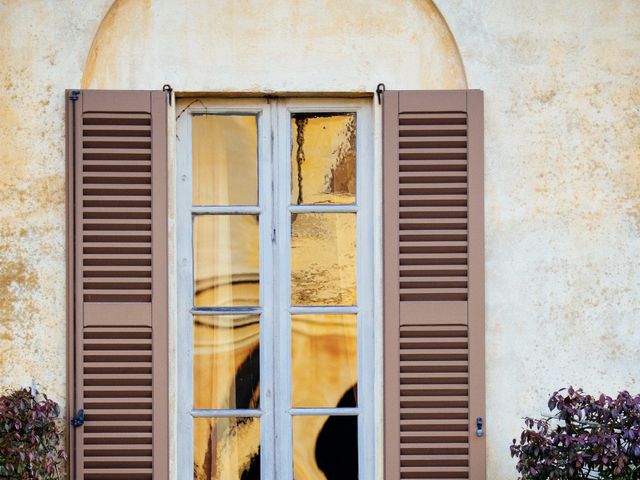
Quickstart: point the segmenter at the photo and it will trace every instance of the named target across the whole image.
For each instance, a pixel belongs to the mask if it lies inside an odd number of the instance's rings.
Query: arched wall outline
[[[163,83],[171,83],[177,91],[186,92],[332,92],[351,92],[372,91],[378,82],[385,82],[390,89],[432,89],[465,88],[467,84],[462,60],[453,36],[440,12],[431,0],[393,0],[376,3],[374,9],[368,1],[343,2],[335,0],[324,2],[322,9],[313,1],[292,2],[285,0],[262,2],[254,8],[233,0],[215,2],[196,0],[188,3],[144,0],[115,0],[103,19],[93,40],[85,65],[82,82],[82,88],[160,88]]]

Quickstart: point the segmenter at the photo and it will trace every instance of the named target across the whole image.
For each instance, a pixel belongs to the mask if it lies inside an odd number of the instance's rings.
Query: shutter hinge
[[[71,425],[74,427],[79,427],[83,425],[85,421],[84,413],[84,409],[80,409],[74,416],[71,420]]]
[[[79,97],[79,90],[72,90],[69,97],[71,101],[77,101]]]
[[[382,103],[382,96],[386,89],[386,87],[384,83],[379,83],[376,88],[376,92],[378,101],[378,105]]]
[[[476,421],[476,425],[477,429],[476,430],[476,434],[478,437],[482,437],[484,433],[483,430],[483,418],[481,417],[477,417]]]
[[[165,84],[162,89],[166,94],[167,95],[168,105],[171,106],[172,104],[172,94],[173,90],[170,84]]]

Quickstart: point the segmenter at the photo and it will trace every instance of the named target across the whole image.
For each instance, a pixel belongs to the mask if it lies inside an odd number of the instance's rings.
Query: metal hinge
[[[79,97],[79,90],[72,90],[70,93],[70,97],[69,97],[71,101],[77,101]]]
[[[476,434],[478,437],[482,437],[484,433],[483,430],[483,418],[481,417],[477,417],[476,421],[476,425],[477,429],[476,430]]]
[[[85,420],[84,414],[84,410],[80,409],[74,416],[71,420],[71,425],[75,427],[79,427],[83,425]]]

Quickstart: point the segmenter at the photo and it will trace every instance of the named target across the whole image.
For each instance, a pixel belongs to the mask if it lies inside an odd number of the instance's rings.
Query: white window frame
[[[374,197],[373,111],[371,98],[303,98],[205,98],[184,103],[176,110],[181,113],[176,126],[176,224],[177,396],[177,479],[193,479],[193,415],[208,417],[247,416],[247,412],[260,417],[261,452],[261,475],[264,480],[293,479],[293,461],[291,413],[299,415],[358,415],[358,460],[360,480],[372,480],[376,469],[375,442],[376,435],[374,387],[376,359],[374,353]],[[192,215],[208,213],[259,214],[261,308],[228,308],[226,313],[257,313],[261,314],[260,333],[260,410],[193,410],[193,330],[192,325],[193,295]],[[290,315],[301,313],[356,313],[358,326],[358,407],[346,409],[328,408],[291,408],[291,384]],[[356,269],[357,307],[290,307],[290,215],[294,212],[356,212]],[[208,113],[254,114],[258,116],[258,156],[259,206],[192,207],[192,181],[191,120],[193,115]],[[352,112],[356,114],[356,204],[290,206],[291,164],[291,114],[295,112]],[[265,314],[275,319],[274,324],[261,320]],[[274,448],[264,448],[275,439]]]

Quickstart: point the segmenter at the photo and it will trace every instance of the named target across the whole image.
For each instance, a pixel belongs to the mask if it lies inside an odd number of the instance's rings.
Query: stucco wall
[[[158,88],[167,81],[181,91],[369,91],[381,80],[391,88],[459,88],[467,85],[485,90],[486,171],[488,479],[515,478],[506,447],[519,428],[521,416],[541,413],[547,395],[560,385],[575,384],[594,390],[640,390],[636,355],[640,338],[636,325],[640,319],[640,82],[640,3],[634,0],[573,2],[493,0],[442,0],[436,2],[452,33],[427,0],[363,1],[286,2],[193,1],[185,11],[181,2],[132,0],[65,1],[0,1],[0,80],[4,90],[0,100],[0,386],[30,385],[32,377],[56,400],[65,401],[65,359],[63,89],[69,87],[116,88]]]

